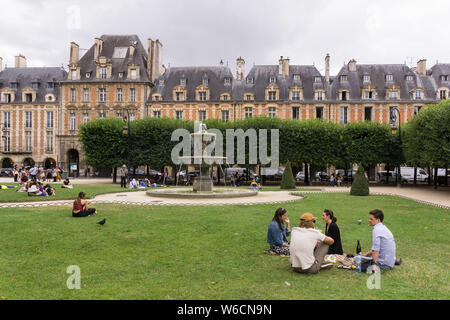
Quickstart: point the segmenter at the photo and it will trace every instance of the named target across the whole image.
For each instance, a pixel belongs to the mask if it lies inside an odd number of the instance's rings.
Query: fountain
[[[212,133],[208,133],[205,124],[200,123],[199,129],[195,132],[190,134],[195,148],[201,148],[197,154],[202,154],[199,156],[184,156],[179,158],[182,165],[191,165],[200,173],[194,179],[192,190],[186,190],[186,188],[158,190],[147,191],[147,195],[154,197],[185,198],[222,198],[241,197],[254,196],[258,194],[258,191],[252,190],[244,190],[236,188],[230,188],[226,189],[222,188],[219,190],[213,188],[213,183],[210,174],[210,169],[214,163],[226,163],[227,161],[226,157],[218,156],[204,156],[204,152],[207,142],[214,142],[216,134]],[[199,141],[202,145],[197,145]]]

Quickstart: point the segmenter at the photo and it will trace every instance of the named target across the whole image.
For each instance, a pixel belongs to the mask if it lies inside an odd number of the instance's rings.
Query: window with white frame
[[[276,117],[276,108],[274,107],[269,107],[268,110],[268,116],[273,118]]]
[[[83,88],[83,101],[85,102],[89,102],[89,88]]]
[[[221,112],[221,116],[222,122],[228,122],[229,120],[229,111],[227,110],[222,110]]]
[[[51,131],[47,131],[46,134],[46,152],[53,152],[53,132]]]
[[[390,91],[389,94],[389,99],[394,100],[398,99],[398,92],[396,91]]]
[[[365,107],[364,110],[364,120],[367,121],[372,121],[372,107]]]
[[[182,120],[183,118],[183,111],[181,110],[176,110],[175,113],[175,118],[179,120]]]
[[[47,111],[46,114],[46,127],[49,128],[53,128],[54,126],[54,112],[52,111]]]
[[[83,120],[83,124],[84,124],[88,123],[89,119],[89,113],[83,113],[82,118],[83,118],[82,122]]]
[[[300,81],[301,79],[299,74],[294,74],[293,76],[293,80],[296,81]]]
[[[300,107],[296,106],[292,107],[292,119],[300,119]]]
[[[100,88],[99,91],[99,101],[102,102],[106,102],[106,88]]]
[[[386,81],[393,81],[393,75],[389,74],[387,75],[386,76]]]
[[[175,100],[178,101],[184,101],[185,97],[184,99],[184,92],[176,92],[175,95]]]
[[[277,92],[275,91],[268,91],[268,100],[277,100]]]
[[[75,88],[71,88],[70,91],[70,100],[71,102],[75,102],[76,100],[76,90]]]
[[[186,86],[186,79],[182,78],[181,80],[180,78],[180,85],[182,86]]]
[[[10,152],[11,150],[11,144],[10,131],[6,131],[3,133],[4,141],[4,146],[3,148],[4,152]]]
[[[245,118],[251,118],[253,115],[253,108],[251,107],[245,107],[244,112],[245,110]]]
[[[348,81],[348,79],[347,75],[341,75],[340,78],[341,83],[343,81]]]
[[[106,118],[106,112],[104,111],[100,111],[98,114],[98,116],[100,119],[105,118]]]
[[[448,75],[441,75],[440,79],[441,77],[441,81],[448,81]]]
[[[372,99],[373,97],[373,92],[368,90],[367,89],[364,93],[364,98],[367,99]]]
[[[323,91],[317,91],[316,94],[316,100],[320,101],[323,100]]]
[[[321,77],[320,76],[316,76],[315,78],[314,76],[314,82],[319,83],[321,82]]]
[[[370,82],[370,75],[364,75],[363,77],[363,81],[366,82]]]
[[[348,119],[347,117],[348,107],[344,106],[341,106],[340,109],[340,123],[345,124],[347,123]]]
[[[130,121],[134,121],[136,117],[135,113],[129,113],[129,115]]]
[[[254,83],[254,79],[251,77],[250,77],[246,79],[247,84],[253,84]]]
[[[123,90],[124,89],[120,88],[115,89],[117,90],[117,101],[119,102],[123,102]]]
[[[224,83],[225,85],[230,84],[231,84],[231,78],[224,78]]]
[[[28,128],[32,128],[32,112],[25,112],[25,127]]]
[[[70,118],[69,116],[70,122],[70,130],[75,130],[76,128],[76,114],[74,113],[70,113]]]
[[[77,70],[72,70],[71,73],[71,78],[72,80],[76,80],[77,78]]]
[[[9,111],[4,111],[3,114],[3,124],[4,128],[10,128],[11,126],[11,112]]]
[[[447,91],[445,90],[440,90],[440,98],[441,100],[445,100],[447,97]]]
[[[253,96],[250,94],[246,94],[245,96],[245,100],[248,101],[249,101],[253,100]]]
[[[202,82],[203,86],[208,86],[208,78],[203,78]]]
[[[406,77],[406,81],[413,81],[413,76],[411,75],[407,75]]]
[[[131,69],[131,79],[133,80],[137,79],[137,70],[135,69]]]
[[[199,101],[206,101],[206,91],[199,91],[198,93]]]
[[[100,70],[100,79],[106,79],[107,77],[107,68],[105,67],[101,67]]]
[[[135,88],[130,88],[130,100],[131,102],[135,102],[136,100],[136,92]]]
[[[417,90],[419,89],[415,90],[415,100],[419,100],[422,99],[422,94],[421,90]]]
[[[161,116],[161,112],[160,110],[157,110],[153,111],[153,117],[156,118],[160,118]]]
[[[300,99],[300,91],[292,91],[292,100],[297,101],[301,100]]]
[[[200,110],[199,113],[199,121],[207,120],[206,119],[206,111],[204,110]]]
[[[271,76],[269,79],[269,83],[276,83],[276,77]]]

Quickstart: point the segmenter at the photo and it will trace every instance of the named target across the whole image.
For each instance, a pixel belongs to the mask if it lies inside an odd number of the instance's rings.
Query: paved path
[[[141,192],[120,193],[115,193],[100,195],[89,201],[92,203],[111,203],[124,204],[147,205],[245,205],[289,202],[301,200],[302,197],[292,195],[290,191],[265,191],[261,192],[256,196],[240,198],[222,199],[182,199],[160,198],[150,197],[145,194],[145,190]],[[372,194],[397,196],[443,208],[450,209],[450,188],[440,188],[436,190],[424,187],[403,187],[399,188],[395,187],[370,187],[370,193]],[[15,203],[1,203],[0,208],[23,207],[51,206],[56,205],[71,205],[74,200],[58,200],[54,201],[50,201]],[[295,193],[307,195],[308,193],[329,192],[349,192],[351,188],[341,187],[337,188],[329,187],[311,187],[315,191],[304,191],[300,190]]]

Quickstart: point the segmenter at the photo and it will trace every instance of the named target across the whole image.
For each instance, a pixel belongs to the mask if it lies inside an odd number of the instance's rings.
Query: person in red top
[[[98,213],[97,212],[95,208],[90,208],[88,207],[89,203],[85,198],[86,194],[84,192],[80,192],[77,199],[75,201],[74,199],[72,215],[74,217],[79,217],[94,216]]]

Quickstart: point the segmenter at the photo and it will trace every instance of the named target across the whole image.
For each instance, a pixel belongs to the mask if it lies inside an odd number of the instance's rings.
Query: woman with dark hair
[[[325,235],[332,238],[335,242],[329,247],[328,254],[335,254],[342,255],[343,253],[342,245],[341,243],[340,232],[339,228],[336,223],[337,219],[334,215],[334,214],[332,210],[325,209],[322,214],[322,219],[326,224],[326,230]]]
[[[267,253],[284,255],[289,256],[289,243],[287,239],[291,232],[290,227],[290,221],[287,216],[286,209],[282,208],[278,208],[275,213],[274,217],[268,227],[267,238],[267,242],[270,246],[270,250]],[[283,223],[286,222],[287,226]]]
[[[78,193],[78,198],[74,201],[73,206],[72,216],[75,217],[79,217],[94,216],[98,213],[97,212],[95,208],[88,208],[89,203],[85,198],[86,194],[83,192]]]

